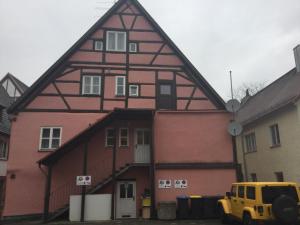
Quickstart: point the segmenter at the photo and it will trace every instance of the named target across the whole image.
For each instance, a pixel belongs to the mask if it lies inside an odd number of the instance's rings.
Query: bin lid
[[[190,198],[202,198],[202,196],[198,195],[191,195]]]
[[[189,199],[189,196],[185,195],[184,195],[177,196],[177,199]]]

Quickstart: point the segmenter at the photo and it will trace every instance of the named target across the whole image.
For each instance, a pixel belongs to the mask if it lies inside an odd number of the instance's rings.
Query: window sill
[[[9,159],[7,158],[0,158],[0,161],[7,161]]]
[[[52,152],[56,150],[57,149],[39,149],[38,152]]]
[[[109,51],[107,48],[105,52],[108,53],[126,53],[126,50],[112,50],[110,49]]]
[[[281,144],[278,144],[270,146],[271,149],[281,147]]]
[[[115,97],[125,97],[125,94],[116,94]]]

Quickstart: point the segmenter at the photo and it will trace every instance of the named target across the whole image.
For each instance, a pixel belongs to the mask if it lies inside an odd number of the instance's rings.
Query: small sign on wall
[[[171,180],[167,179],[169,180],[158,180],[158,188],[171,188],[172,184]]]
[[[188,183],[186,179],[183,179],[179,180],[174,180],[174,188],[187,188]]]
[[[91,176],[77,176],[76,179],[76,185],[79,186],[86,186],[91,185]]]

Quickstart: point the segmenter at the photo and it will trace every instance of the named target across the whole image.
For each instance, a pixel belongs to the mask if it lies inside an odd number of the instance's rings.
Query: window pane
[[[41,144],[41,148],[44,149],[48,149],[49,147],[49,139],[42,139]]]
[[[59,146],[59,139],[52,139],[52,144],[51,148],[58,148]]]
[[[42,137],[45,138],[49,138],[50,136],[50,128],[43,128],[42,131]]]
[[[120,184],[120,198],[126,198],[126,193],[125,184]]]
[[[136,43],[131,43],[130,42],[129,47],[130,52],[136,52],[137,51],[137,47]]]
[[[53,138],[60,138],[60,129],[58,128],[54,128],[53,131],[53,136],[52,134]]]
[[[125,50],[125,33],[118,33],[117,38],[117,50]]]
[[[100,77],[98,76],[94,76],[93,79],[93,85],[99,85],[100,83]]]
[[[120,131],[120,135],[123,137],[127,137],[128,133],[128,130],[126,129],[121,129]]]
[[[171,85],[160,85],[160,94],[165,95],[171,95]]]
[[[133,198],[133,184],[128,184],[127,187],[127,198]]]
[[[117,80],[117,85],[124,85],[124,82],[125,78],[123,77],[118,77]]]
[[[109,32],[108,35],[108,50],[114,50],[116,49],[115,40],[115,33]]]
[[[95,41],[95,50],[102,50],[103,48],[103,42],[101,41]]]
[[[139,95],[138,94],[138,87],[135,85],[131,85],[130,88],[130,95],[135,96]]]
[[[91,93],[95,94],[99,94],[100,92],[100,87],[98,86],[93,86],[93,92]]]
[[[119,95],[123,95],[124,93],[124,86],[117,86],[117,94]]]
[[[85,85],[91,85],[91,77],[89,76],[84,76],[84,81]]]
[[[128,142],[127,138],[121,138],[120,145],[123,146],[128,146]]]

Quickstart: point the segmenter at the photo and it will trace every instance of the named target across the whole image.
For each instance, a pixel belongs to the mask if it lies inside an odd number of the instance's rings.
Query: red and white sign
[[[86,186],[91,185],[91,176],[77,176],[76,179],[76,185],[79,186]]]

